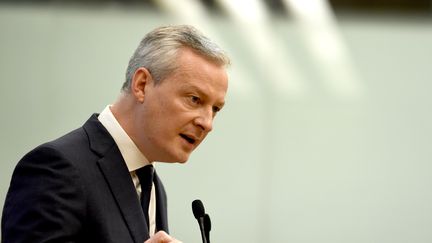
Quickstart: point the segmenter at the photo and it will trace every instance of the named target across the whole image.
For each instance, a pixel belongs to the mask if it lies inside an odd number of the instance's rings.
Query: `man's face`
[[[180,50],[178,61],[179,68],[157,85],[152,82],[144,87],[144,100],[140,105],[135,121],[136,133],[138,145],[144,154],[150,161],[173,162],[186,162],[190,154],[204,139],[211,130],[216,113],[223,107],[228,84],[227,75],[224,68],[200,56],[191,50],[186,48]]]

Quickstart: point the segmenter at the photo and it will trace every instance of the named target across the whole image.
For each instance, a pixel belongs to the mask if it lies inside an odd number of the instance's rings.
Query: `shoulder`
[[[39,237],[56,237],[62,234],[71,235],[75,235],[81,227],[81,220],[85,215],[86,210],[85,207],[86,199],[85,186],[79,169],[67,153],[63,146],[59,145],[59,142],[64,143],[63,138],[52,142],[46,143],[37,147],[25,155],[18,163],[13,173],[9,188],[4,205],[2,221],[2,229],[5,239],[18,239],[31,238],[36,242],[42,239]]]
[[[36,160],[43,159],[45,162],[48,158],[51,161],[68,161],[72,163],[77,163],[96,159],[99,157],[100,153],[93,148],[102,143],[104,147],[112,146],[113,140],[101,123],[97,120],[97,114],[93,114],[84,124],[84,125],[56,139],[38,146],[25,155],[21,161]]]
[[[64,163],[73,162],[76,155],[85,152],[88,148],[88,140],[83,129],[79,128],[61,137],[49,142],[47,142],[36,147],[23,156],[21,160],[18,163],[17,168],[21,167],[20,166],[32,164],[35,166],[42,165],[46,165],[63,162]]]
[[[88,134],[82,126],[54,140],[47,142],[36,147],[23,156],[19,161],[14,170],[11,183],[19,181],[23,178],[27,180],[43,181],[50,180],[57,180],[59,183],[62,179],[66,184],[71,180],[78,181],[78,177],[82,175],[90,161],[95,161],[100,157],[91,151],[89,143],[89,138]]]
[[[31,184],[36,185],[48,182],[64,183],[66,184],[77,180],[80,174],[76,165],[76,154],[81,153],[82,142],[79,135],[82,129],[78,129],[62,137],[38,146],[26,154],[18,163],[13,173],[12,182]]]
[[[40,204],[40,207],[47,207],[43,210],[50,210],[52,205],[58,205],[63,196],[73,194],[75,198],[78,194],[82,196],[85,190],[82,179],[82,169],[78,164],[77,154],[82,153],[82,148],[85,143],[85,133],[81,127],[57,139],[38,146],[23,156],[16,166],[13,172],[7,197],[5,204],[5,208],[13,208],[15,213],[17,208],[29,209],[36,210],[33,205],[28,203],[29,199]]]

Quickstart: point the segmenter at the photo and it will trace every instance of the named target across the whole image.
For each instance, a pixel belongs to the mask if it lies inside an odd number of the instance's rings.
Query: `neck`
[[[121,126],[132,140],[134,140],[134,131],[133,127],[134,115],[135,100],[133,99],[132,95],[128,93],[122,92],[117,99],[112,105],[110,109],[114,116]]]

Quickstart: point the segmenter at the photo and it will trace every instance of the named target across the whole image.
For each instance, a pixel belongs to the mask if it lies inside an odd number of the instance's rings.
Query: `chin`
[[[188,161],[189,157],[190,156],[181,156],[183,157],[179,157],[174,161],[181,164],[187,163],[186,162]]]
[[[160,161],[161,162],[172,163],[178,163],[183,164],[187,162],[189,158],[189,155],[186,155],[182,156],[170,156],[166,158],[165,159]]]
[[[178,161],[178,163],[183,164],[185,164],[187,162],[187,158],[186,160]]]

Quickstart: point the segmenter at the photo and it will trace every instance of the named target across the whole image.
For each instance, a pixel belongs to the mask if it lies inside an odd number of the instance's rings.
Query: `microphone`
[[[207,241],[207,243],[210,243],[210,237],[211,223],[210,216],[206,213],[204,216],[204,224],[205,234]]]
[[[204,225],[205,211],[204,207],[202,203],[199,199],[192,201],[192,209],[194,216],[197,220],[200,228],[202,240],[203,243],[208,243],[207,238],[205,232]]]

